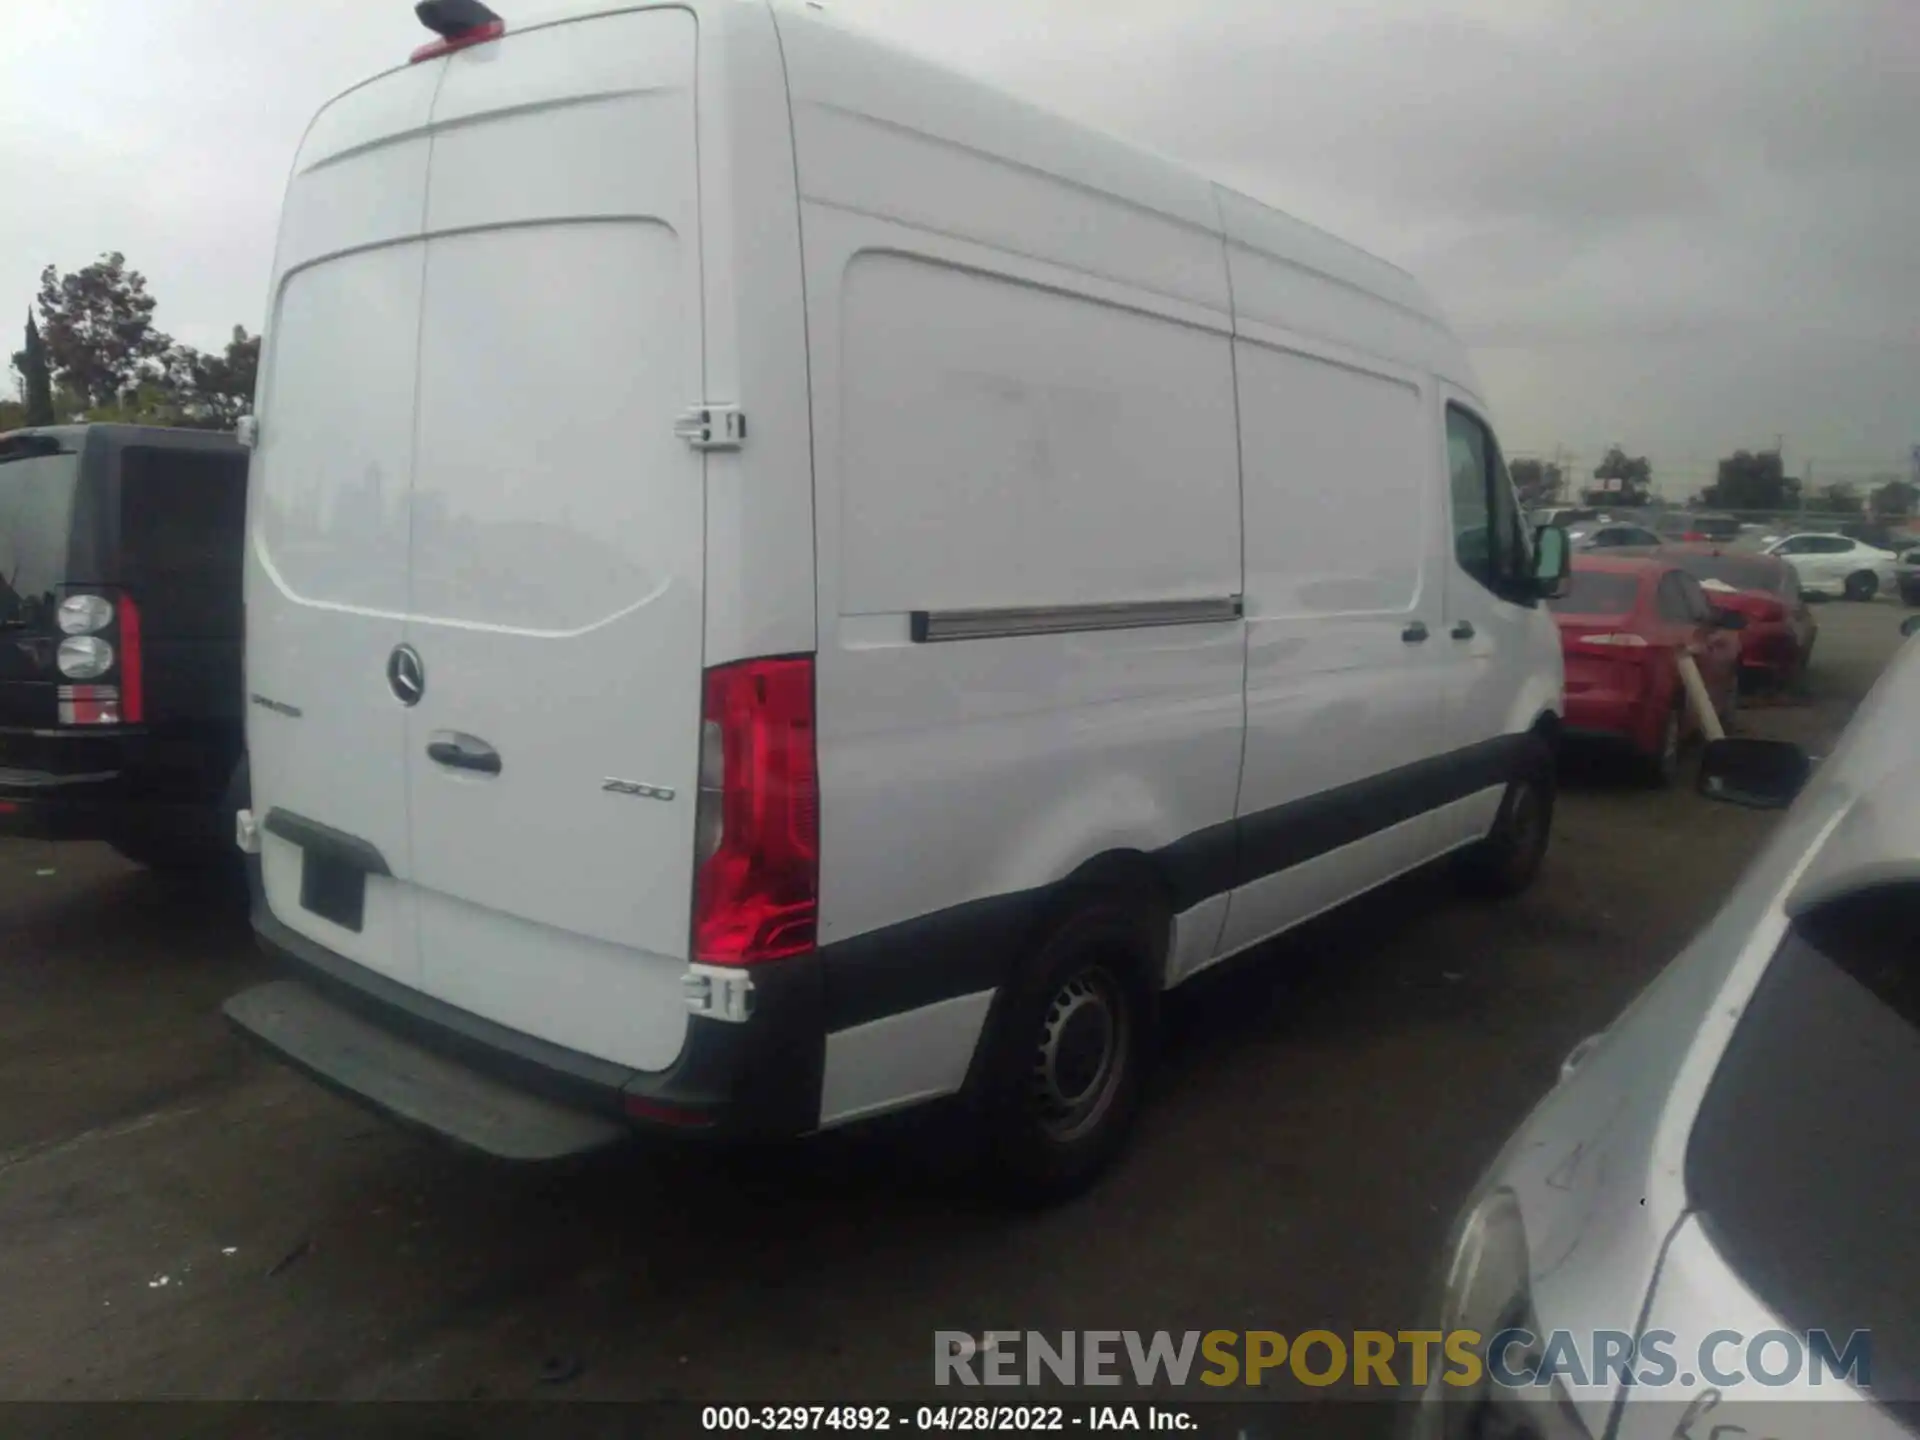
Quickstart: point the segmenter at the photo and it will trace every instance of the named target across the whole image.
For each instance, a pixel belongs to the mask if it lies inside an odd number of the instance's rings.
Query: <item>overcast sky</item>
[[[1590,466],[1611,440],[1648,454],[1682,494],[1729,448],[1785,438],[1790,470],[1813,458],[1817,478],[1904,468],[1920,419],[1920,0],[1139,0],[830,0],[833,12],[1078,119],[1116,131],[1360,243],[1418,274],[1471,345],[1510,451],[1570,450]],[[202,347],[261,323],[278,202],[292,155],[310,113],[349,83],[393,64],[423,37],[405,0],[9,0],[0,27],[0,315],[23,315],[45,263],[72,269],[115,247],[149,278],[162,329]],[[492,0],[510,23],[532,6]]]

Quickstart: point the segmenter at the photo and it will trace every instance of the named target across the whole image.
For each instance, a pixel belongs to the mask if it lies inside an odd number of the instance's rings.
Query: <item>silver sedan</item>
[[[1435,1289],[1439,1329],[1477,1332],[1481,1367],[1432,1381],[1404,1417],[1411,1436],[1582,1436],[1617,1440],[1920,1435],[1920,1135],[1920,756],[1912,721],[1920,709],[1920,645],[1905,646],[1816,774],[1798,747],[1753,739],[1715,742],[1702,759],[1700,789],[1715,799],[1792,809],[1715,918],[1608,1030],[1574,1049],[1559,1079],[1492,1164],[1459,1219]]]

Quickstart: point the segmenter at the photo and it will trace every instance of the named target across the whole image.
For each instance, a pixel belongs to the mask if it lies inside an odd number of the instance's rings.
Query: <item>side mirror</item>
[[[1698,792],[1708,798],[1759,809],[1781,809],[1790,805],[1811,775],[1812,763],[1804,749],[1789,742],[1726,737],[1706,743],[1699,763]]]
[[[1713,612],[1712,623],[1718,628],[1733,631],[1745,630],[1749,623],[1747,616],[1739,611],[1725,608],[1718,608]]]
[[[1911,636],[1920,632],[1920,613],[1916,613],[1906,617],[1901,623],[1900,631],[1903,636]]]
[[[1535,531],[1535,571],[1533,579],[1535,591],[1540,597],[1550,599],[1563,597],[1567,592],[1571,568],[1571,543],[1565,529],[1554,525],[1543,525]]]

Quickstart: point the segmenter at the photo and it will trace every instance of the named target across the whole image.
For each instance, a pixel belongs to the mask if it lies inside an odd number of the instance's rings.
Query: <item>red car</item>
[[[1819,628],[1800,593],[1798,576],[1788,562],[1772,556],[1730,553],[1710,545],[1664,547],[1661,554],[1700,582],[1712,604],[1744,614],[1748,624],[1740,634],[1740,664],[1743,675],[1765,683],[1781,686],[1797,677],[1807,665]]]
[[[1687,706],[1676,660],[1682,652],[1692,653],[1723,726],[1731,718],[1737,697],[1743,613],[1716,607],[1698,581],[1662,551],[1650,557],[1575,555],[1567,595],[1549,602],[1561,634],[1565,664],[1565,725],[1568,738],[1600,738],[1625,743],[1645,762],[1651,778],[1669,784],[1677,773],[1682,743],[1698,730],[1698,720]]]

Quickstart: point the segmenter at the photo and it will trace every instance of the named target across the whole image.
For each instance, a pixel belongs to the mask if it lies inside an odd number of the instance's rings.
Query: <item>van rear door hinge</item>
[[[695,449],[703,451],[738,450],[746,438],[747,427],[745,413],[736,405],[702,404],[684,411],[675,423],[674,433]]]

